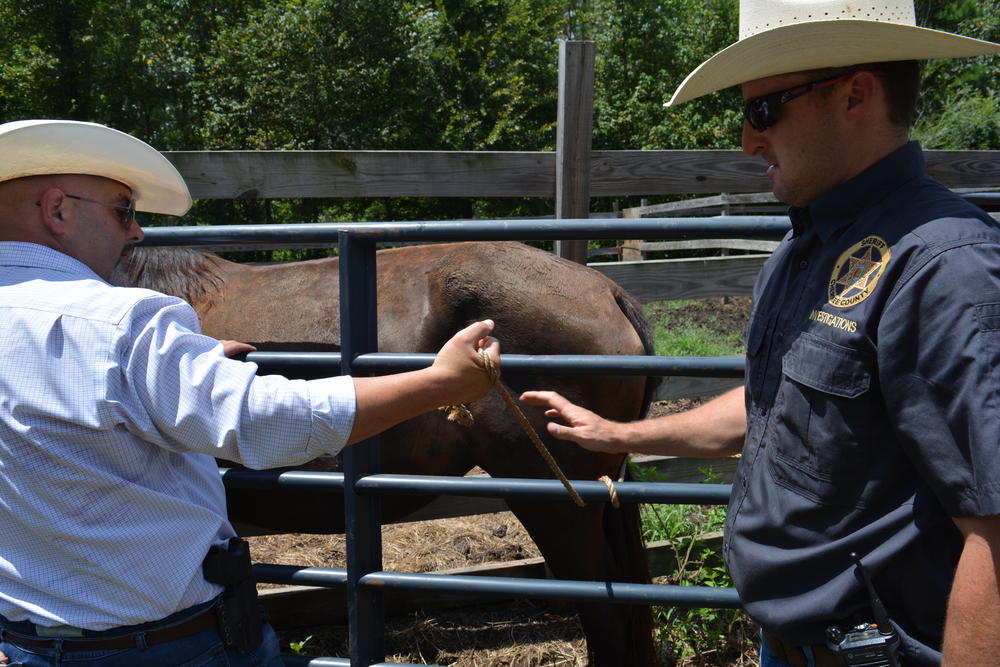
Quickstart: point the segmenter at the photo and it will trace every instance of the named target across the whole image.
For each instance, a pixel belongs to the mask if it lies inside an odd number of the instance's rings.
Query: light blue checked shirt
[[[201,335],[195,312],[183,301],[147,290],[112,287],[76,259],[37,244],[0,242],[0,614],[11,620],[27,620],[42,625],[63,624],[97,630],[155,620],[214,597],[220,589],[202,578],[201,563],[209,546],[235,534],[226,517],[224,490],[213,457],[239,461],[252,468],[294,465],[342,449],[353,426],[355,399],[352,380],[346,377],[296,382],[277,376],[255,376],[256,365],[225,359],[219,342]]]

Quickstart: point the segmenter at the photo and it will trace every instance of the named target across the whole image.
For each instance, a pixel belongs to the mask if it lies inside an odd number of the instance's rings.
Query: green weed
[[[306,645],[313,637],[313,635],[310,635],[305,638],[299,641],[289,641],[289,647],[294,655],[301,655]]]
[[[741,610],[721,609],[686,609],[671,607],[653,607],[653,615],[661,657],[665,665],[755,665],[754,637],[756,633],[754,624]],[[704,537],[720,534],[725,523],[726,509],[724,505],[642,505],[641,510],[644,538],[648,541],[670,541],[676,567],[665,576],[657,579],[657,583],[715,587],[731,587],[732,583],[719,551],[706,545]],[[654,467],[632,464],[630,468],[636,481],[667,482],[666,476]],[[718,476],[708,469],[702,469],[706,482],[715,482]]]
[[[723,356],[739,354],[743,351],[742,343],[738,336],[720,336],[708,328],[695,325],[684,325],[668,329],[658,326],[654,328],[654,342],[656,355],[665,356]]]
[[[654,327],[655,354],[663,356],[716,356],[739,355],[744,353],[744,342],[742,332],[745,325],[742,317],[738,317],[739,324],[734,326],[732,315],[728,318],[695,300],[678,300],[648,303],[643,310]]]

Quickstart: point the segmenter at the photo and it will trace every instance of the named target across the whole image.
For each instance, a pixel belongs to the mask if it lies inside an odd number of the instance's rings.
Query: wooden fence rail
[[[163,153],[181,172],[195,198],[218,199],[339,198],[376,197],[556,197],[556,152],[286,151],[183,151]],[[734,150],[663,150],[655,151],[592,151],[589,160],[589,197],[651,196],[726,192],[733,193],[761,192],[770,189],[763,161]],[[928,173],[950,188],[1000,188],[1000,151],[926,151]]]

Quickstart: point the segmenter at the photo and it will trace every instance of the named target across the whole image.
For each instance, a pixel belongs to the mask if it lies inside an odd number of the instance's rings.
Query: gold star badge
[[[843,308],[855,305],[868,297],[874,290],[889,261],[891,254],[887,243],[878,236],[869,236],[849,248],[840,255],[834,267],[828,286],[828,299],[831,306]]]

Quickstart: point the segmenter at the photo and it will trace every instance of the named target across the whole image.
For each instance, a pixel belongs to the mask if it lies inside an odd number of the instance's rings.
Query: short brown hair
[[[880,79],[887,96],[890,122],[907,129],[912,126],[915,120],[921,81],[921,62],[916,60],[907,60],[862,64],[845,67],[818,69],[811,72],[822,78],[833,77],[853,71],[862,70],[877,71],[883,74]]]

